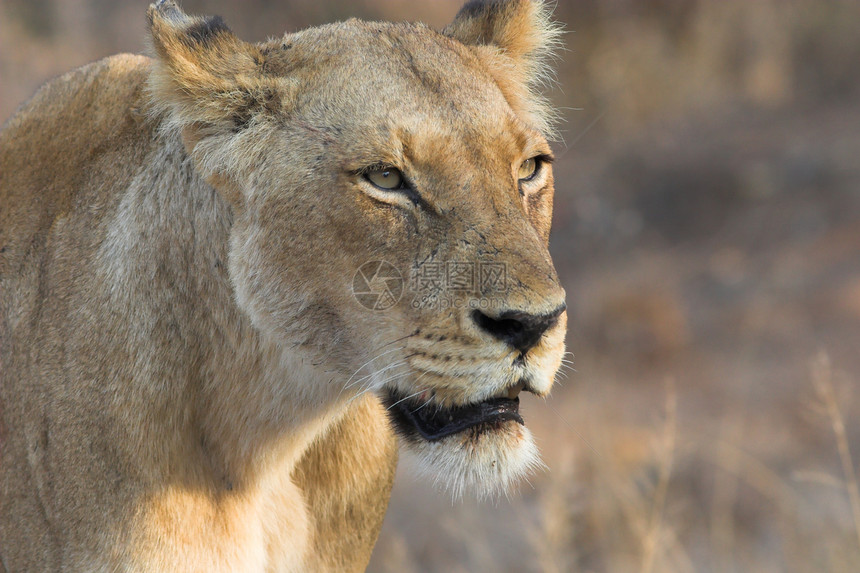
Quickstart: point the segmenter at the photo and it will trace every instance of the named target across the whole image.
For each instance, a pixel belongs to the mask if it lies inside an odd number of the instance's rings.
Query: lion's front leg
[[[397,440],[389,426],[384,410],[375,396],[366,395],[354,402],[343,417],[306,452],[293,474],[294,481],[302,491],[311,519],[311,542],[313,546],[309,553],[308,571],[362,571],[366,568],[381,527],[388,503],[393,482],[397,460]]]

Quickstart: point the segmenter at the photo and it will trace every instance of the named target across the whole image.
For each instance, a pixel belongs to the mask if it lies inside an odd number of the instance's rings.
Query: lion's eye
[[[403,188],[404,178],[402,174],[397,168],[382,168],[374,169],[365,173],[365,178],[371,183],[377,187],[384,190],[395,190]]]
[[[519,168],[518,177],[519,181],[528,181],[532,179],[537,172],[538,166],[538,158],[531,158],[522,162]]]

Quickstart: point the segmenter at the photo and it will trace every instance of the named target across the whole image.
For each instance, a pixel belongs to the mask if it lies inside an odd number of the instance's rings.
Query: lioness
[[[219,18],[187,17],[173,2],[161,0],[147,11],[155,58],[120,55],[83,67],[47,84],[6,123],[0,136],[0,562],[6,571],[345,571],[365,568],[385,513],[397,459],[396,429],[435,479],[455,492],[497,493],[540,462],[518,410],[519,390],[547,395],[563,355],[565,299],[547,250],[553,195],[550,108],[536,92],[557,32],[545,5],[535,0],[488,0],[468,3],[441,33],[420,24],[348,22],[314,28],[255,45],[237,39]],[[429,280],[429,298],[413,292],[430,269],[461,272],[447,283]],[[367,303],[373,295],[389,295],[385,305]],[[456,289],[459,298],[446,306],[438,303]]]

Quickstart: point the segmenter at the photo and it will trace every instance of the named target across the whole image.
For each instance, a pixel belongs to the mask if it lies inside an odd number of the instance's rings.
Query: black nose
[[[567,307],[563,304],[551,313],[543,315],[535,315],[519,311],[507,311],[502,313],[496,318],[491,317],[478,310],[473,311],[472,318],[481,329],[523,353],[527,351],[536,345],[544,333],[558,321],[558,317],[565,311]]]

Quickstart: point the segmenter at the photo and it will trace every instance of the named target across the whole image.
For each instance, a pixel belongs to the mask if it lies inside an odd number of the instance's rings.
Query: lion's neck
[[[136,420],[153,439],[149,454],[155,464],[180,482],[230,490],[252,487],[270,471],[289,472],[310,442],[336,418],[344,403],[332,389],[332,377],[326,377],[323,366],[312,366],[319,358],[265,339],[235,304],[235,296],[227,270],[229,239],[234,216],[228,202],[196,174],[178,138],[167,136],[151,162],[159,170],[142,173],[127,190],[103,250],[106,277],[118,287],[113,289],[114,305],[144,300],[150,301],[141,322],[148,324],[137,350],[141,363],[156,364],[163,360],[164,346],[170,348],[171,359],[182,367],[170,368],[173,378],[157,381],[162,390],[153,395],[153,371],[133,372],[141,406]],[[169,292],[160,291],[142,277],[153,277],[171,285]],[[177,323],[188,329],[176,331]],[[154,409],[163,417],[151,416]]]
[[[109,225],[95,265],[102,281],[110,286],[110,309],[136,309],[127,319],[134,346],[117,339],[118,349],[134,354],[127,369],[116,376],[122,380],[120,413],[116,415],[128,437],[128,458],[143,471],[134,477],[143,489],[135,491],[136,514],[142,536],[133,542],[143,553],[182,532],[198,531],[209,547],[257,546],[262,554],[211,555],[214,563],[266,561],[265,553],[273,547],[299,556],[305,535],[303,495],[292,482],[293,469],[314,439],[336,420],[345,403],[333,388],[334,378],[325,374],[317,359],[301,350],[266,340],[237,306],[227,267],[233,212],[225,199],[195,173],[178,137],[162,136],[166,139],[150,158],[149,165],[128,186]],[[194,547],[176,546],[177,559],[192,559]],[[272,520],[275,515],[292,515],[290,524]],[[221,535],[223,543],[210,542]]]
[[[211,448],[234,486],[262,479],[271,471],[279,473],[290,471],[312,441],[338,419],[344,408],[344,402],[331,395],[332,380],[323,378],[320,370],[300,350],[283,348],[274,343],[262,342],[256,332],[236,346],[213,354],[204,377],[209,381],[208,406],[203,418],[203,426],[206,439],[211,441]]]

